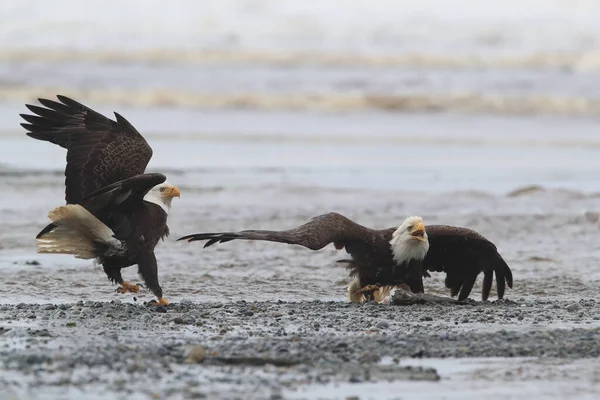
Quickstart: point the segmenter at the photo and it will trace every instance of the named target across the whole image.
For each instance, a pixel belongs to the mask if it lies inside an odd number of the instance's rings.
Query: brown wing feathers
[[[65,170],[66,198],[67,203],[78,203],[89,194],[109,184],[143,173],[152,155],[152,150],[146,141],[130,123],[120,115],[115,113],[116,121],[109,119],[89,108],[67,97],[58,95],[59,102],[46,99],[37,99],[46,108],[27,104],[28,109],[36,115],[20,114],[27,123],[20,124],[28,131],[27,135],[35,139],[47,141],[68,149],[67,156],[67,166]]]
[[[470,293],[478,275],[483,272],[484,276],[482,291],[482,299],[487,301],[493,284],[493,275],[496,275],[497,294],[499,299],[504,296],[506,285],[512,288],[513,279],[511,270],[498,252],[495,245],[477,232],[464,228],[442,225],[429,225],[427,229],[430,244],[430,248],[424,261],[424,268],[430,271],[446,272],[445,284],[451,291],[452,296],[458,295],[459,300],[467,298]]]
[[[310,243],[285,231],[245,230],[246,231],[234,232],[207,233],[187,235],[177,240],[187,240],[190,242],[202,240],[209,240],[205,243],[204,248],[208,247],[216,243],[225,243],[236,239],[249,240],[269,241],[276,242],[301,245],[309,248]]]
[[[331,213],[321,215],[314,218],[308,222],[296,228],[282,231],[248,230],[237,232],[205,233],[188,235],[180,238],[177,240],[187,240],[190,242],[200,240],[208,240],[204,247],[210,246],[216,243],[224,243],[236,239],[268,241],[300,245],[308,248],[312,250],[319,250],[333,242],[340,243],[363,240],[369,229],[362,226],[337,213]]]

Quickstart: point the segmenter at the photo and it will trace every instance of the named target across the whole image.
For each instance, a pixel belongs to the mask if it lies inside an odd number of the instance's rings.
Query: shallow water
[[[358,111],[374,109],[394,113],[443,112],[533,115],[600,116],[600,64],[599,5],[594,1],[550,2],[535,0],[501,2],[457,0],[402,1],[328,0],[314,4],[301,1],[247,0],[222,1],[212,4],[181,0],[176,7],[166,7],[160,2],[121,1],[118,8],[106,7],[104,1],[90,0],[83,7],[69,0],[57,0],[50,6],[32,1],[5,0],[0,18],[0,95],[5,103],[15,104],[60,92],[97,104],[154,108],[283,110]]]
[[[541,360],[534,358],[482,358],[407,360],[401,360],[400,365],[420,366],[435,368],[442,379],[438,382],[430,382],[380,381],[372,383],[339,383],[321,386],[317,385],[305,387],[296,391],[285,391],[285,397],[291,399],[344,399],[354,396],[364,400],[385,398],[412,399],[482,399],[520,399],[526,396],[531,398],[560,399],[575,397],[583,399],[595,399],[600,388],[598,381],[598,375],[594,367],[598,360],[571,360],[551,359]],[[507,383],[499,388],[500,382]]]

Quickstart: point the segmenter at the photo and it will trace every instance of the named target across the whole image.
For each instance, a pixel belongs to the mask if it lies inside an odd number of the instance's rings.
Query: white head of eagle
[[[428,237],[421,217],[416,216],[412,216],[405,219],[398,229],[393,234],[390,243],[394,261],[399,264],[415,259],[420,260],[424,259],[429,248]]]
[[[180,192],[178,188],[165,181],[161,184],[155,186],[144,196],[144,200],[158,205],[168,214],[171,207],[171,204],[173,197],[180,197]]]

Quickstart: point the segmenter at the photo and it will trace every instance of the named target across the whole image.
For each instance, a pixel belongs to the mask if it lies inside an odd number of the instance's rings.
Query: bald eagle
[[[157,298],[158,304],[167,305],[158,281],[157,266],[154,249],[159,240],[168,236],[167,217],[173,197],[180,197],[180,190],[166,181],[166,176],[159,173],[144,173],[147,165],[152,156],[152,149],[138,131],[124,118],[115,112],[116,122],[67,97],[58,95],[59,102],[46,99],[37,99],[44,107],[33,105],[25,105],[34,115],[20,114],[27,123],[21,124],[32,138],[53,143],[67,149],[67,163],[65,171],[65,193],[66,205],[58,207],[49,212],[50,223],[37,236],[37,252],[42,253],[70,254],[82,259],[93,259],[102,266],[110,281],[122,285],[116,290],[121,293],[140,291],[140,286],[122,280],[121,269],[137,264],[139,273],[147,286]]]
[[[409,217],[400,226],[381,230],[374,230],[358,224],[340,214],[334,212],[318,216],[296,228],[282,231],[248,230],[237,232],[203,233],[192,234],[177,239],[191,241],[208,240],[204,247],[237,239],[270,241],[304,246],[312,250],[320,250],[332,242],[337,250],[345,249],[352,259],[339,261],[347,263],[353,281],[348,288],[350,301],[380,300],[395,287],[410,289],[413,293],[424,293],[423,276],[428,277],[430,272],[446,272],[445,286],[450,289],[452,297],[458,295],[460,301],[468,297],[479,274],[484,273],[482,296],[483,301],[488,300],[495,272],[498,298],[503,298],[506,284],[512,289],[512,272],[498,252],[495,245],[473,230],[445,225],[432,225],[425,228],[421,217]]]

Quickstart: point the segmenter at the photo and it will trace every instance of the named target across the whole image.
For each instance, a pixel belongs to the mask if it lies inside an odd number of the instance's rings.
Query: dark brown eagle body
[[[93,238],[89,240],[95,247],[92,252],[103,266],[108,277],[114,282],[123,284],[120,269],[138,263],[140,273],[146,284],[158,298],[162,298],[162,290],[157,279],[157,266],[154,249],[159,240],[168,234],[167,213],[161,206],[143,200],[149,191],[167,180],[163,174],[145,174],[145,169],[153,153],[151,147],[136,129],[119,114],[115,113],[116,121],[111,120],[87,107],[69,98],[58,95],[59,102],[39,98],[40,103],[47,108],[31,105],[26,105],[35,115],[20,114],[28,123],[20,124],[28,131],[27,135],[35,139],[51,142],[67,149],[67,163],[65,171],[65,197],[67,205],[63,211],[68,213],[76,209],[68,205],[80,205],[110,229],[113,237],[120,242],[120,247],[106,237],[102,240]],[[36,236],[42,241],[61,224],[54,220]],[[58,249],[41,251],[79,255],[68,248],[78,245],[72,241]]]
[[[114,207],[115,202],[105,203],[98,203],[104,205],[99,211],[94,210],[93,204],[86,208],[100,220],[114,231],[114,237],[123,243],[126,251],[122,254],[106,256],[100,256],[99,260],[110,280],[115,283],[122,283],[121,269],[137,264],[139,265],[139,272],[146,284],[158,298],[162,297],[162,290],[158,282],[157,269],[157,263],[154,253],[154,249],[159,241],[169,235],[166,212],[158,205],[138,199],[134,199],[128,203],[126,202]],[[152,177],[159,174],[145,174],[144,177]],[[99,254],[103,254],[100,248]]]
[[[401,269],[394,260],[390,242],[397,227],[380,230],[371,229],[358,224],[337,213],[330,213],[313,218],[307,223],[293,229],[281,231],[249,230],[237,232],[203,233],[188,235],[178,239],[191,241],[208,240],[204,247],[237,239],[270,241],[300,245],[313,250],[318,250],[333,242],[337,249],[344,248],[351,256],[352,260],[346,260],[351,276],[358,277],[361,287],[372,285],[388,286],[405,283],[416,293],[423,292],[423,276],[429,276],[427,271],[446,272],[446,286],[450,288],[453,296],[459,293],[459,300],[467,298],[479,273],[483,271],[485,275],[482,293],[482,299],[487,300],[492,284],[493,273],[496,273],[499,299],[503,297],[505,284],[512,288],[512,272],[497,252],[493,244],[474,231],[468,229],[442,225],[426,226],[429,243],[429,249],[425,258],[422,262],[418,274],[409,274],[412,266],[406,265]]]

